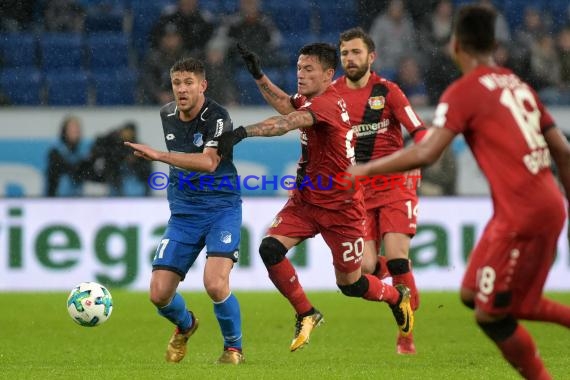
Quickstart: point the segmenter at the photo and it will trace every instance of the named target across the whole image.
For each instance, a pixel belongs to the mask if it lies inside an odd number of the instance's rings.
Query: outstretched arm
[[[246,132],[247,137],[261,136],[263,137],[280,136],[292,130],[313,125],[314,121],[312,114],[307,111],[295,111],[283,116],[274,116],[260,122],[244,127]]]
[[[156,150],[144,144],[125,142],[125,145],[128,146],[134,150],[134,155],[151,161],[158,161],[187,170],[206,172],[214,172],[218,166],[221,159],[217,152],[217,148],[205,148],[202,153],[185,153],[165,152]]]
[[[287,115],[295,110],[290,101],[290,96],[270,80],[268,76],[263,73],[259,57],[255,53],[238,43],[237,47],[240,54],[245,63],[248,70],[254,79],[264,99],[278,112],[283,115]]]
[[[404,171],[432,164],[440,157],[443,151],[451,142],[456,134],[445,128],[431,128],[423,139],[419,143],[379,159],[370,161],[364,164],[349,167],[346,171],[355,176],[365,176],[377,174],[385,174]]]
[[[219,146],[232,146],[238,143],[245,138],[258,136],[265,137],[280,136],[292,130],[305,127],[309,127],[315,123],[312,115],[309,111],[294,111],[287,115],[281,116],[274,116],[254,124],[246,126],[240,126],[232,131],[221,133],[223,134],[213,139],[219,142]]]

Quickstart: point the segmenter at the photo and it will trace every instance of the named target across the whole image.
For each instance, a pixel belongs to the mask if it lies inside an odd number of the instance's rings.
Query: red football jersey
[[[293,106],[300,111],[308,111],[313,115],[314,123],[311,127],[301,129],[301,142],[302,152],[297,171],[297,183],[302,199],[311,204],[330,209],[349,207],[356,201],[361,201],[362,194],[361,190],[354,192],[338,186],[333,180],[349,166],[355,163],[354,152],[355,140],[344,101],[333,87],[329,86],[324,93],[311,99],[297,94],[291,98]]]
[[[423,131],[425,127],[422,121],[412,108],[407,98],[398,85],[372,72],[369,80],[365,87],[357,89],[352,89],[347,86],[345,75],[332,82],[341,97],[345,99],[351,123],[356,135],[356,162],[361,163],[391,154],[403,148],[403,142],[402,125],[415,138],[421,135],[418,131]],[[365,200],[367,209],[409,197],[411,192],[401,188],[402,180],[402,174],[396,174],[392,176],[386,176],[386,181],[390,181],[389,177],[394,178],[392,184],[384,186],[378,185],[374,188],[369,184],[365,186]]]
[[[507,68],[480,66],[458,80],[445,91],[435,112],[434,125],[438,127],[444,127],[456,133],[462,133],[481,169],[489,181],[494,205],[494,219],[501,222],[499,228],[522,234],[535,234],[549,226],[549,219],[560,220],[560,213],[564,214],[564,201],[550,168],[551,163],[550,154],[543,133],[547,128],[554,127],[554,121],[532,89]]]

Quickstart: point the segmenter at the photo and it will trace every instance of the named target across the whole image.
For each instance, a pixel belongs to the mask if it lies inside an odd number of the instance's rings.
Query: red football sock
[[[382,255],[377,255],[377,262],[375,270],[373,274],[375,276],[382,280],[388,277],[390,277],[390,273],[388,270],[386,262],[386,257]]]
[[[290,261],[286,258],[278,263],[267,268],[268,270],[269,277],[276,287],[289,301],[294,308],[297,314],[300,315],[308,312],[313,308],[305,293],[299,281],[295,270]]]
[[[570,307],[546,298],[542,298],[539,303],[536,311],[531,314],[525,314],[520,316],[521,319],[554,323],[570,328]]]
[[[539,380],[550,380],[551,378],[538,354],[535,344],[527,330],[523,326],[519,324],[517,328],[512,335],[505,340],[499,342],[495,342],[501,351],[506,360],[526,379]]]
[[[374,301],[382,301],[386,302],[391,305],[397,303],[400,295],[398,291],[394,287],[387,284],[382,281],[376,277],[372,275],[368,274],[363,274],[368,279],[369,285],[368,291],[363,295],[363,299]]]
[[[419,294],[415,283],[415,279],[412,272],[411,265],[411,261],[406,259],[395,259],[388,262],[388,267],[392,276],[393,280],[393,285],[402,284],[409,288],[411,293],[411,306],[414,311],[418,309],[419,305]]]

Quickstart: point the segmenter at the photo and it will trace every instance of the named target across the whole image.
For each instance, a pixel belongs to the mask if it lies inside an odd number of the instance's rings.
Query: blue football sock
[[[233,348],[241,350],[242,348],[242,341],[241,320],[240,307],[237,299],[231,292],[230,295],[224,300],[220,302],[214,302],[214,312],[219,324],[224,340],[224,348]]]
[[[176,293],[169,304],[161,308],[157,308],[159,315],[160,315],[166,318],[176,325],[180,331],[184,331],[188,330],[191,326],[193,322],[193,317],[186,307],[185,302],[183,298],[180,294]]]

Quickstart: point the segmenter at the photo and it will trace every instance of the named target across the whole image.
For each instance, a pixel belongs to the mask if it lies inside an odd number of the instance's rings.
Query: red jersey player
[[[510,71],[495,64],[493,54],[496,43],[494,38],[495,12],[483,6],[467,5],[460,8],[456,17],[452,39],[453,55],[463,73],[462,77],[449,86],[442,96],[435,112],[434,126],[419,144],[383,158],[361,165],[351,167],[347,170],[354,175],[366,175],[396,172],[433,163],[458,132],[463,134],[479,165],[489,181],[493,200],[494,213],[470,258],[461,286],[461,300],[469,307],[474,309],[476,321],[482,330],[497,346],[506,360],[527,379],[550,379],[531,336],[517,320],[522,319],[551,322],[570,327],[570,308],[543,297],[544,284],[555,255],[557,241],[565,221],[564,200],[550,169],[551,155],[558,167],[561,182],[568,198],[570,194],[570,146],[533,90]]]
[[[403,148],[402,125],[417,143],[425,134],[424,124],[412,108],[406,96],[396,84],[381,77],[370,69],[376,55],[374,41],[360,28],[354,28],[341,33],[339,44],[341,63],[345,74],[333,82],[333,86],[345,100],[356,136],[356,162],[361,163],[388,155]],[[419,305],[419,298],[408,255],[411,237],[416,233],[418,202],[416,191],[419,180],[419,170],[411,179],[411,184],[404,186],[405,173],[394,174],[386,177],[381,185],[372,182],[364,183],[365,206],[367,210],[365,244],[365,251],[362,268],[364,273],[373,273],[381,277],[384,275],[382,270],[385,265],[395,284],[403,284],[412,290],[412,307],[415,311]],[[397,341],[397,352],[401,354],[414,354],[416,351],[412,336],[404,337],[399,335]],[[382,242],[384,246],[385,257],[377,255]]]
[[[294,351],[308,344],[312,330],[323,320],[322,314],[315,309],[304,293],[295,270],[291,263],[286,257],[288,250],[302,241],[320,233],[331,250],[337,285],[344,295],[363,298],[367,300],[388,302],[402,334],[409,335],[413,327],[413,312],[410,305],[410,290],[403,285],[390,286],[371,274],[361,274],[361,264],[364,246],[364,221],[365,213],[362,190],[352,191],[342,190],[322,182],[342,172],[349,165],[354,164],[354,133],[350,124],[344,101],[331,85],[338,59],[336,48],[330,44],[315,43],[301,47],[297,64],[298,96],[291,98],[281,91],[278,95],[287,101],[289,109],[286,115],[273,117],[249,126],[236,128],[233,132],[224,134],[219,140],[231,140],[235,143],[246,137],[282,135],[293,129],[300,129],[301,135],[302,155],[298,167],[296,188],[287,203],[274,219],[266,237],[262,241],[259,248],[260,255],[268,271],[269,277],[276,287],[289,301],[296,311],[296,328],[290,350]],[[275,87],[261,71],[258,61],[256,67],[249,68],[259,86]],[[306,100],[300,102],[300,95]]]
[[[341,61],[345,74],[332,84],[346,102],[351,124],[356,137],[355,156],[357,162],[363,162],[389,154],[403,147],[402,124],[417,142],[425,133],[425,126],[411,107],[406,97],[397,85],[380,77],[371,71],[371,65],[375,57],[375,46],[371,38],[359,27],[342,33],[340,39],[340,49]],[[393,277],[393,284],[403,284],[411,290],[411,307],[416,310],[420,301],[408,257],[410,239],[416,233],[417,200],[416,189],[419,179],[419,174],[415,176],[410,184],[405,184],[405,177],[403,173],[385,177],[381,182],[364,181],[360,183],[365,189],[366,226],[362,272],[372,273],[381,279],[386,275],[386,270]],[[288,97],[271,82],[257,82],[264,97],[279,113],[286,114],[291,112],[291,102],[296,109],[306,98],[298,94],[290,102]],[[405,336],[398,334],[397,352],[403,354],[412,354],[416,352],[412,334]],[[242,49],[242,55],[249,68],[259,66],[258,59],[253,53]],[[386,259],[378,254],[383,239]]]

